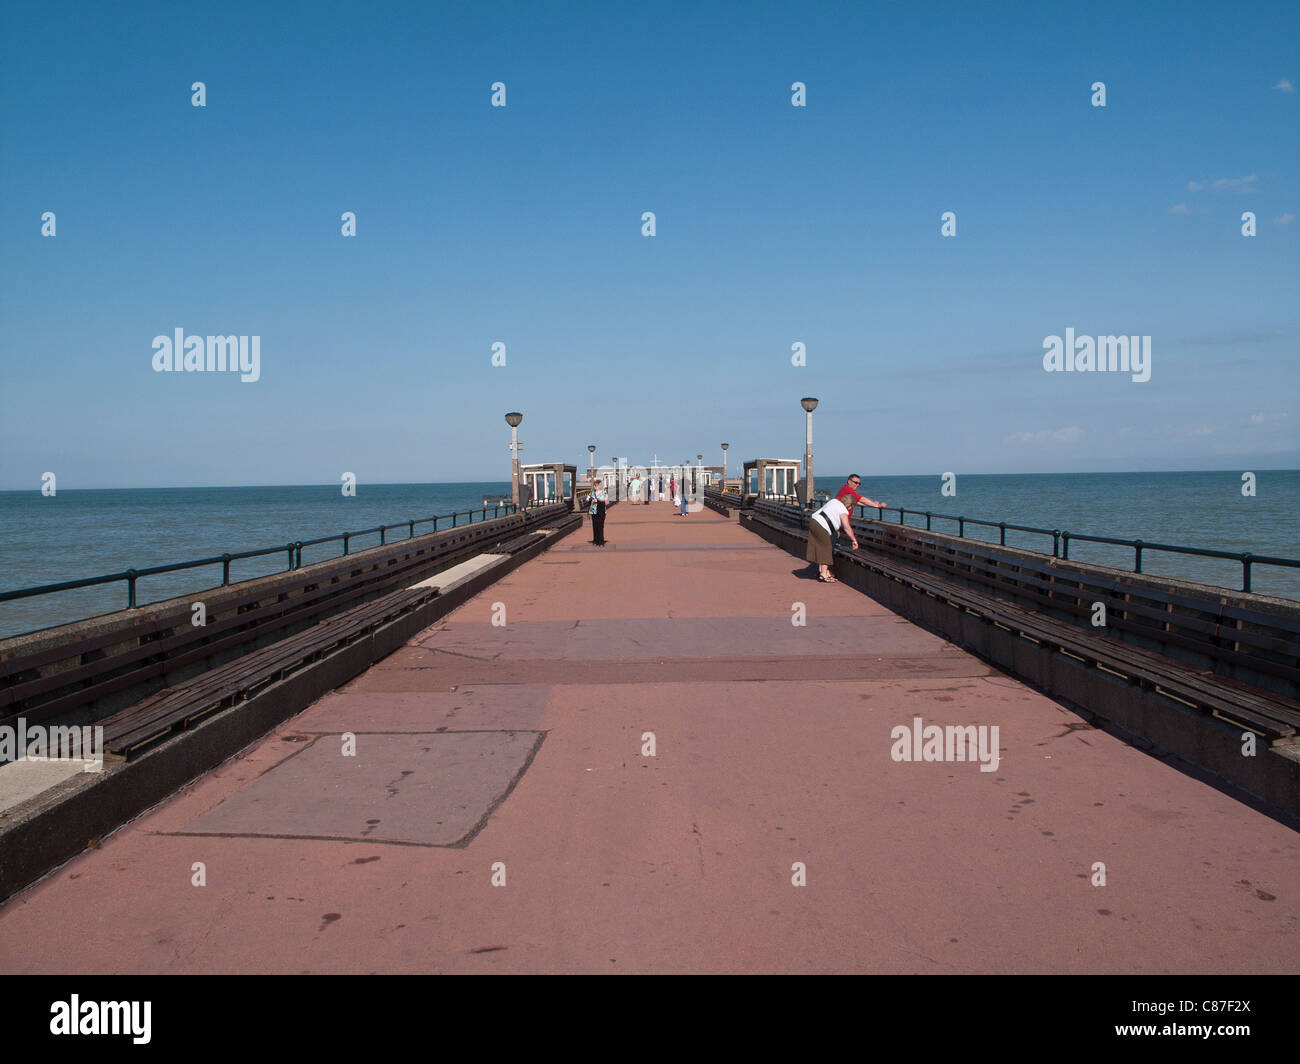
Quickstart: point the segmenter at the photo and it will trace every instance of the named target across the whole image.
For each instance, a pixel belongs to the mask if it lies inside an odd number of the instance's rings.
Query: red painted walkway
[[[603,551],[579,533],[483,593],[349,685],[0,909],[0,972],[1294,972],[1300,969],[1300,840],[1294,832],[1116,739],[852,590],[796,577],[802,563],[707,511],[680,518],[665,504],[613,509]],[[992,773],[975,763],[894,762],[891,730],[917,717],[937,725],[998,725],[1000,762]],[[654,732],[656,757],[642,756],[644,732]],[[796,861],[806,868],[806,886],[792,885]],[[1096,862],[1105,863],[1106,885],[1092,885]],[[801,601],[807,625],[790,623]],[[192,884],[201,861],[207,885]]]

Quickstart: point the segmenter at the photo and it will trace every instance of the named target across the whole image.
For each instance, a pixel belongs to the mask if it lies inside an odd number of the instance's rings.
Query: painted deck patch
[[[393,735],[372,733],[356,735],[356,756],[342,756],[343,736],[325,734],[189,824],[180,834],[317,838],[449,847],[469,840],[492,808],[509,793],[544,736],[538,731],[456,732]]]

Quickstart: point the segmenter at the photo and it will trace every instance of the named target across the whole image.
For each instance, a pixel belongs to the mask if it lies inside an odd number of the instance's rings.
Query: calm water
[[[36,491],[0,492],[0,589],[6,590],[214,556],[482,506],[483,499],[509,498],[508,482],[417,485],[359,485],[356,497],[344,497],[337,485],[278,487],[60,491],[51,499]],[[874,477],[866,473],[861,491],[892,506],[1092,534],[1295,558],[1300,556],[1300,471],[1259,471],[1256,497],[1242,497],[1240,472],[958,476],[956,497],[942,497],[940,477]],[[126,607],[125,582],[0,604],[0,636],[14,634]],[[1241,564],[1147,551],[1142,562],[1145,572],[1240,589]],[[141,578],[137,600],[142,604],[218,586],[221,566]],[[1252,579],[1256,591],[1300,598],[1300,570],[1256,565]],[[1132,549],[1072,542],[1073,558],[1132,569]],[[245,579],[283,570],[285,554],[232,563],[232,579]],[[1051,551],[1050,537],[1008,532],[1007,544]],[[338,555],[338,543],[303,549],[304,563]],[[996,541],[998,531],[967,526],[967,535]],[[818,487],[835,492],[845,477],[818,477]],[[376,534],[353,540],[357,549],[379,544]],[[955,524],[935,520],[936,530],[955,531]],[[405,529],[395,530],[390,539],[405,537]]]
[[[53,498],[34,492],[0,492],[0,590],[9,590],[204,558],[460,511],[510,497],[510,482],[414,485],[358,485],[354,497],[344,497],[338,485],[272,487],[58,491]],[[0,636],[7,636],[127,607],[127,583],[121,582],[0,604]],[[220,564],[139,579],[136,602],[144,604],[221,585]],[[231,582],[285,570],[287,554],[231,562]],[[303,564],[341,555],[341,542],[303,548]],[[378,533],[352,539],[351,551],[379,545]],[[407,537],[407,528],[390,531],[389,542]],[[416,527],[417,535],[432,531],[432,524]]]
[[[1300,471],[1256,471],[1256,496],[1243,497],[1241,472],[990,475],[957,475],[955,497],[941,496],[941,477],[872,477],[864,471],[861,493],[888,506],[1115,538],[1300,559]],[[1147,551],[1143,551],[1142,572],[1241,590],[1242,565],[1237,562]],[[1252,591],[1300,599],[1300,569],[1257,565],[1252,567]],[[1133,548],[1070,541],[1070,558],[1133,570]],[[1052,537],[1007,531],[1007,545],[1051,552]],[[966,536],[997,542],[1000,530],[966,525]],[[818,478],[817,488],[837,492],[846,478]],[[957,522],[933,520],[934,530],[957,534]],[[908,515],[907,522],[924,528],[925,518]],[[886,520],[897,520],[898,515],[886,513]]]

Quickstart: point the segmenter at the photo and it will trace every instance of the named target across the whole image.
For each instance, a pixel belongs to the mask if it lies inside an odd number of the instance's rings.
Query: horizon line
[[[1241,466],[1228,468],[1204,469],[1088,470],[1046,472],[958,472],[958,476],[972,477],[1025,476],[1120,476],[1164,474],[1229,473],[1241,472]],[[240,490],[250,488],[338,488],[338,482],[326,481],[300,484],[182,484],[135,486],[74,487],[60,489],[68,491],[220,490]],[[500,480],[436,481],[358,481],[358,486],[382,487],[393,486],[463,486],[489,484],[511,484],[510,477]],[[943,473],[927,472],[923,473],[892,473],[862,474],[863,480],[943,476]],[[1269,467],[1256,465],[1254,472],[1300,472],[1300,467]],[[41,486],[22,488],[0,488],[2,494],[41,493]],[[838,479],[841,474],[822,474],[814,472],[815,478]],[[658,468],[674,468],[685,463],[676,463]],[[580,467],[583,473],[588,467]],[[852,474],[842,474],[846,478]]]

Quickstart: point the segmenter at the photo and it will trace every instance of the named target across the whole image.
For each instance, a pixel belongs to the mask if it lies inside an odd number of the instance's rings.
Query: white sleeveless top
[[[814,519],[818,519],[820,524],[834,537],[841,524],[842,517],[848,513],[847,508],[837,499],[832,499],[812,515]]]

